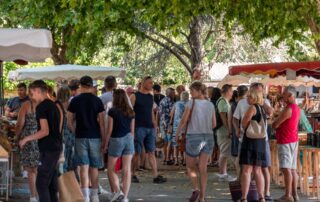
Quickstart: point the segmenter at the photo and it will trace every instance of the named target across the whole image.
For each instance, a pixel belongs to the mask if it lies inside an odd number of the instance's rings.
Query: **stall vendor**
[[[28,100],[29,100],[29,98],[27,94],[27,87],[25,83],[19,83],[17,86],[18,96],[13,98],[8,101],[5,107],[5,114],[7,117],[12,119],[15,120],[17,119],[18,113],[23,103],[24,102]]]

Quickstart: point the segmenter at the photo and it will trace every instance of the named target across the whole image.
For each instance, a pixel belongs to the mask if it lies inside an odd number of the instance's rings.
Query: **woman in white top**
[[[205,85],[198,81],[196,81],[191,84],[190,88],[192,100],[188,102],[181,121],[176,134],[176,140],[182,133],[186,134],[186,162],[187,166],[188,174],[192,182],[193,190],[194,190],[189,200],[190,202],[197,201],[201,202],[205,201],[205,195],[207,183],[207,166],[209,158],[212,154],[214,143],[212,132],[216,125],[216,121],[214,105],[209,101],[205,99],[205,95],[207,89]],[[201,185],[199,190],[197,173],[197,164],[199,172]]]

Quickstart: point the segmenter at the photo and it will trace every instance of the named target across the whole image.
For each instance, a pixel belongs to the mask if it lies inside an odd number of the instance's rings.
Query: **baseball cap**
[[[93,87],[93,79],[89,76],[83,76],[80,80],[80,85],[89,87]]]

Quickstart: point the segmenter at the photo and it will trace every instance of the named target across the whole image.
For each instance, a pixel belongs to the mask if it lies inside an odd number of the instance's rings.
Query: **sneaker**
[[[300,199],[298,195],[294,195],[296,196],[293,196],[294,200],[294,202],[300,202]]]
[[[136,177],[138,176],[132,176],[132,183],[139,183],[140,182],[138,178]]]
[[[30,202],[38,202],[38,201],[35,197],[31,197],[30,200]]]
[[[237,180],[237,177],[232,177],[231,175],[225,174],[217,174],[217,175],[219,179],[217,179],[221,182],[232,182]]]
[[[281,198],[273,200],[276,202],[294,202],[294,198],[292,197],[282,196]]]
[[[111,200],[109,201],[112,202],[116,202],[120,201],[124,199],[124,195],[122,191],[120,191],[116,193],[115,192]]]
[[[194,192],[193,190],[191,197],[189,198],[189,202],[198,202],[200,194],[200,191],[199,190],[195,190]]]
[[[127,198],[123,198],[125,199],[121,200],[121,202],[129,202],[129,199]]]
[[[90,202],[99,202],[99,196],[97,195],[92,196],[90,198]]]
[[[273,199],[270,195],[266,195],[265,197],[265,201],[273,201]]]
[[[27,171],[23,171],[22,173],[22,177],[25,179],[29,178],[28,177],[28,172]]]
[[[157,177],[153,179],[153,183],[159,184],[167,182],[167,179],[160,175],[157,176]]]

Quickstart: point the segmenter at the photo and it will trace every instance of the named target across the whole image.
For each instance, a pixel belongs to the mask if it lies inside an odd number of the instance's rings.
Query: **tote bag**
[[[70,171],[63,174],[58,178],[58,184],[59,198],[59,202],[83,202],[84,200],[83,194],[82,194],[80,186],[76,178],[74,171]]]
[[[263,113],[260,106],[258,106],[260,112],[261,118],[260,122],[258,122],[255,120],[251,120],[247,129],[246,134],[247,137],[253,139],[262,139],[266,137],[267,133],[267,127],[266,122],[264,118],[262,113]]]

